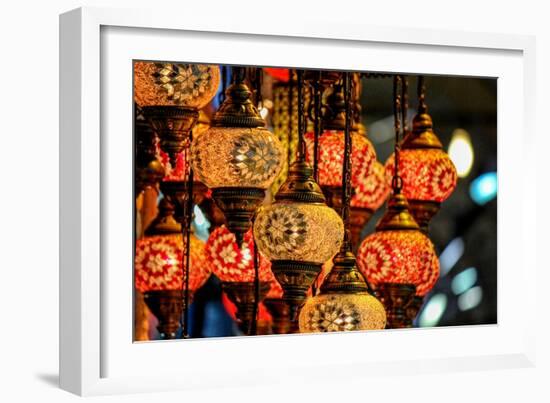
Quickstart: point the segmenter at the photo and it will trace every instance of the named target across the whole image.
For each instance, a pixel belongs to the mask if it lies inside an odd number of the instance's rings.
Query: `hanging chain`
[[[303,70],[299,69],[297,71],[298,99],[298,144],[296,158],[297,161],[304,161],[305,159],[306,147],[305,149],[304,132],[305,129],[304,124],[304,105],[303,82]]]
[[[362,77],[361,73],[352,73],[352,95],[353,93],[352,101],[353,105],[352,106],[352,120],[353,124],[361,125],[361,119],[362,109],[360,100],[361,96],[361,81]]]
[[[425,99],[425,79],[423,75],[419,75],[418,78],[418,84],[417,88],[418,98],[418,113],[421,114],[427,113],[428,109]]]
[[[313,166],[314,172],[314,178],[317,183],[319,180],[319,176],[318,168],[319,162],[319,139],[321,135],[321,116],[320,118],[321,110],[321,83],[322,73],[319,69],[317,76],[317,80],[313,80],[314,98],[314,162]]]
[[[403,182],[401,177],[399,175],[399,165],[400,161],[399,157],[400,149],[400,134],[401,126],[400,122],[401,108],[401,97],[400,90],[402,81],[400,75],[395,75],[393,84],[394,112],[394,125],[395,133],[394,156],[394,171],[392,181],[392,187],[394,194],[399,194],[403,186]]]
[[[402,108],[401,118],[403,130],[403,135],[406,135],[408,131],[408,122],[407,118],[408,112],[408,81],[407,77],[403,75],[402,78],[402,92],[401,90],[402,98]]]
[[[287,172],[295,155],[292,155],[292,141],[293,131],[294,101],[294,92],[293,71],[294,70],[290,69],[289,79],[288,96],[288,138],[287,161]]]
[[[248,333],[250,335],[257,335],[257,324],[258,308],[260,300],[260,292],[259,269],[259,255],[256,243],[257,242],[253,241],[253,256],[254,278],[254,301],[252,319],[249,326]],[[262,102],[261,87],[262,83],[261,74],[261,69],[257,67],[255,71],[254,84],[256,105],[259,108]],[[252,226],[254,226],[255,217],[252,218]]]
[[[253,241],[253,253],[254,275],[254,300],[252,320],[250,326],[248,334],[251,335],[257,335],[257,323],[258,311],[260,299],[260,292],[259,269],[259,254],[256,243],[257,242]],[[254,225],[254,222],[251,224]]]
[[[185,338],[189,338],[189,305],[190,295],[189,288],[190,266],[190,243],[191,227],[193,216],[193,173],[189,159],[190,149],[189,146],[183,151],[185,172],[183,180],[187,182],[186,191],[184,202],[182,226],[182,235],[184,256],[182,258],[182,264],[185,278],[183,294],[184,304],[183,332],[182,337]],[[192,140],[192,130],[189,136],[189,145]]]
[[[344,155],[342,179],[342,218],[344,225],[345,233],[343,249],[347,251],[351,251],[351,242],[349,230],[351,191],[351,165],[352,143],[351,129],[352,109],[351,105],[352,93],[352,86],[351,73],[345,72],[343,77],[345,110]]]

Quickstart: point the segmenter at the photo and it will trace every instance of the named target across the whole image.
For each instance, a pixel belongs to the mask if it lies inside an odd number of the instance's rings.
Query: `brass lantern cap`
[[[413,124],[412,131],[405,137],[401,146],[402,150],[409,149],[442,149],[443,147],[441,142],[433,130],[433,122],[431,116],[427,113],[418,113],[413,119]]]
[[[298,159],[290,166],[287,178],[276,195],[275,198],[276,201],[283,201],[305,203],[325,203],[325,198],[321,189],[313,177],[313,170],[311,167],[305,160]]]
[[[410,212],[408,203],[406,198],[402,193],[398,193],[391,196],[387,203],[387,208],[385,213],[376,226],[376,231],[391,230],[419,230],[419,226]]]
[[[251,99],[252,94],[247,85],[243,83],[233,83],[226,91],[226,98],[212,119],[212,126],[219,127],[239,127],[252,128],[265,127],[266,123],[259,113],[257,109],[254,105]]]
[[[368,292],[368,288],[364,278],[356,266],[356,259],[354,255],[351,251],[341,251],[333,259],[334,264],[326,279],[320,288],[321,294],[338,293],[364,293]]]

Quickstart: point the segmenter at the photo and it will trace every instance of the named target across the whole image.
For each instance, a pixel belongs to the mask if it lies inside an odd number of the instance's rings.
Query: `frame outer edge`
[[[82,48],[82,12],[79,8],[60,15],[59,19],[60,29],[59,43],[60,49],[59,62],[60,68],[59,73],[60,91],[59,112],[60,137],[59,148],[59,242],[60,248],[59,287],[59,383],[61,388],[76,394],[82,394],[82,337],[81,250],[81,138],[82,108],[81,110],[82,68],[81,52]]]

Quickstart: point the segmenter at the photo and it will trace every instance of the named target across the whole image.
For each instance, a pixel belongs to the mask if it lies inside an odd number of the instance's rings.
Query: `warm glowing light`
[[[443,294],[439,293],[432,296],[425,305],[423,310],[419,317],[418,321],[419,327],[429,327],[436,326],[444,313],[447,306],[447,297]]]
[[[157,106],[172,105],[200,109],[207,105],[216,94],[220,81],[220,71],[218,66],[214,65],[156,62],[134,62],[134,99],[139,106]]]
[[[267,189],[279,173],[285,161],[285,154],[279,140],[270,132],[264,128],[215,127],[211,127],[207,132],[193,140],[191,151],[191,156],[193,169],[200,181],[210,188],[231,187],[246,187]]]
[[[457,129],[453,132],[450,144],[449,143],[448,153],[456,168],[458,176],[462,178],[467,177],[471,170],[474,160],[474,152],[469,133],[462,129]]]
[[[136,244],[135,265],[135,286],[141,292],[164,290],[182,290],[185,279],[185,273],[182,269],[183,249],[183,238],[181,234],[149,236],[137,240]],[[204,242],[191,235],[190,240],[190,265],[189,290],[194,291],[202,286],[206,281],[210,274],[206,259]]]
[[[355,191],[351,199],[351,207],[355,207],[366,208],[375,211],[381,206],[388,197],[391,190],[386,178],[386,173],[383,165],[377,161],[375,161],[371,173],[367,178],[363,180],[355,187]]]
[[[368,281],[374,288],[381,283],[415,284],[416,288],[416,295],[423,296],[433,287],[439,276],[439,262],[432,243],[427,236],[417,230],[386,230],[375,232],[364,239],[358,251],[357,260],[358,267]]]
[[[321,294],[307,300],[300,313],[299,320],[299,326],[301,334],[302,333],[366,330],[383,329],[386,324],[386,315],[384,307],[376,298],[366,293],[359,293],[355,294]]]
[[[438,149],[404,149],[400,153],[399,173],[403,180],[403,193],[409,201],[414,200],[421,200],[438,202],[442,202],[450,196],[456,187],[457,181],[457,173],[454,164],[445,151]],[[385,164],[386,168],[386,178],[390,184],[393,176],[394,156],[393,153]]]
[[[342,178],[344,154],[344,133],[341,131],[325,130],[319,138],[319,159],[318,161],[319,185],[324,186],[341,186],[342,182]],[[373,146],[367,138],[359,133],[352,132],[352,185],[355,189],[362,183],[366,181],[372,170],[376,161],[376,154]],[[314,144],[314,137],[313,133],[306,133],[304,137],[306,142],[306,158],[310,165],[313,166]]]
[[[333,209],[321,204],[291,203],[276,203],[261,207],[258,211],[254,226],[254,235],[259,248],[266,257],[272,261],[277,260],[289,260],[309,262],[322,264],[334,256],[339,249],[343,238],[343,223],[340,217]]]
[[[474,180],[470,185],[470,196],[475,203],[479,205],[483,205],[494,199],[497,195],[498,187],[498,178],[496,172],[489,172],[481,175]]]
[[[212,271],[221,281],[228,282],[253,282],[255,277],[253,253],[254,247],[254,243],[251,230],[245,233],[243,247],[239,247],[236,241],[235,235],[228,230],[225,226],[221,226],[212,232],[206,244],[205,250],[209,265]],[[259,257],[259,280],[269,282],[276,281],[270,269],[271,264],[266,258],[261,255]]]

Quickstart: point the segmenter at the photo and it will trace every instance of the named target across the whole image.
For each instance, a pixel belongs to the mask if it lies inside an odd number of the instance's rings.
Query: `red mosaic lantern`
[[[231,302],[237,307],[236,316],[240,329],[246,334],[250,334],[254,317],[254,313],[258,314],[260,302],[265,298],[271,286],[276,280],[270,268],[271,264],[265,257],[259,255],[258,277],[259,281],[259,291],[258,300],[256,296],[254,260],[254,242],[251,229],[244,234],[242,248],[238,245],[235,234],[231,233],[224,225],[212,231],[206,244],[206,253],[211,270],[222,282],[223,290]]]
[[[255,277],[253,256],[254,246],[252,232],[250,229],[245,235],[242,249],[239,247],[236,241],[235,235],[231,232],[223,225],[214,230],[210,235],[206,243],[205,251],[208,259],[208,263],[213,273],[223,282],[253,282]],[[268,259],[260,255],[259,260],[259,276],[260,282],[268,282],[275,281],[270,268],[271,264]]]
[[[332,130],[325,130],[319,138],[319,155],[318,164],[319,184],[323,187],[341,187],[344,155],[344,136],[342,131]],[[366,181],[374,166],[376,159],[376,154],[373,146],[369,140],[364,136],[356,132],[352,132],[352,187],[357,188]],[[305,134],[306,148],[306,160],[313,165],[314,145],[314,134],[310,132]]]
[[[185,273],[182,268],[183,248],[182,234],[148,236],[138,240],[136,244],[135,269],[135,287],[142,293],[153,291],[172,290],[183,290],[185,279]],[[206,260],[204,243],[193,235],[190,236],[190,264],[189,291],[194,292],[204,284],[210,275],[210,270]]]

